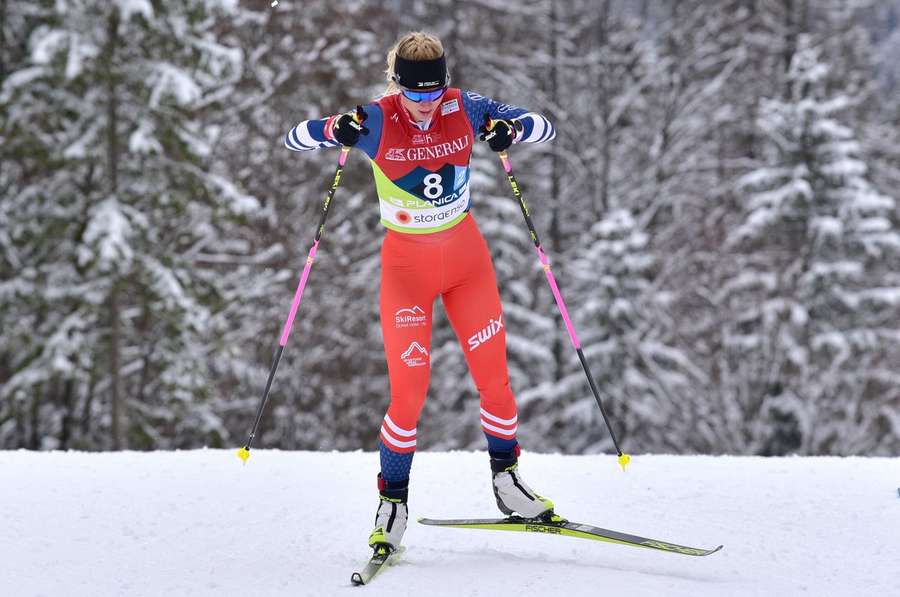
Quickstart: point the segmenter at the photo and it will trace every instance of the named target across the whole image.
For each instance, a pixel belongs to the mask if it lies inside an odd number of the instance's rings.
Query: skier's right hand
[[[345,146],[352,147],[358,143],[360,135],[368,135],[369,129],[362,124],[368,115],[360,105],[355,110],[346,113],[339,116],[334,124],[332,132],[334,139]]]

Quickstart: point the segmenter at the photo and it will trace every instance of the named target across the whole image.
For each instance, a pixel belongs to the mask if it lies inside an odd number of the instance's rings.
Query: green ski
[[[354,572],[351,576],[351,583],[356,586],[368,584],[373,579],[383,570],[396,562],[405,550],[405,547],[401,546],[395,550],[390,550],[384,547],[377,548],[362,571]]]
[[[707,556],[722,549],[722,545],[712,549],[704,549],[685,546],[601,528],[596,526],[568,521],[557,516],[547,520],[540,518],[528,519],[515,516],[506,518],[492,519],[437,519],[419,518],[418,522],[426,525],[476,529],[539,533],[595,540],[693,556]]]

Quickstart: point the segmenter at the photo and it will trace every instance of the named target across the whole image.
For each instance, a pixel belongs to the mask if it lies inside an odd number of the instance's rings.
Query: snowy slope
[[[348,576],[368,556],[365,542],[375,512],[375,453],[295,453],[255,450],[246,467],[230,451],[207,451],[110,454],[0,452],[0,595],[6,597],[219,596],[438,595],[498,597],[503,595],[628,596],[900,596],[900,459],[782,458],[635,456],[627,473],[620,472],[612,456],[524,455],[523,474],[535,488],[548,494],[569,519],[699,547],[726,544],[723,551],[701,559],[578,539],[409,525],[404,560],[367,587],[351,588]],[[483,453],[419,453],[414,462],[411,506],[414,517],[496,516]]]

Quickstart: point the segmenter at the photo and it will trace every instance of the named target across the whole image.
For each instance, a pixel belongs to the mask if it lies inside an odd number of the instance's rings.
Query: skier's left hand
[[[479,130],[480,134],[479,139],[483,141],[487,141],[491,149],[496,152],[502,152],[509,148],[513,142],[517,134],[514,122],[512,120],[504,119],[493,120],[486,116],[485,122]]]
[[[357,106],[356,110],[348,112],[339,116],[335,121],[332,133],[335,140],[347,147],[352,147],[356,145],[359,140],[360,135],[369,135],[369,129],[362,124],[368,116],[364,109],[360,106]]]

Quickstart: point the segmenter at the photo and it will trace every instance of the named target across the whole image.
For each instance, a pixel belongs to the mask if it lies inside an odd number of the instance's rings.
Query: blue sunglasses
[[[404,97],[416,103],[428,101],[433,101],[438,99],[446,92],[446,87],[430,91],[415,91],[403,88],[401,91]]]

